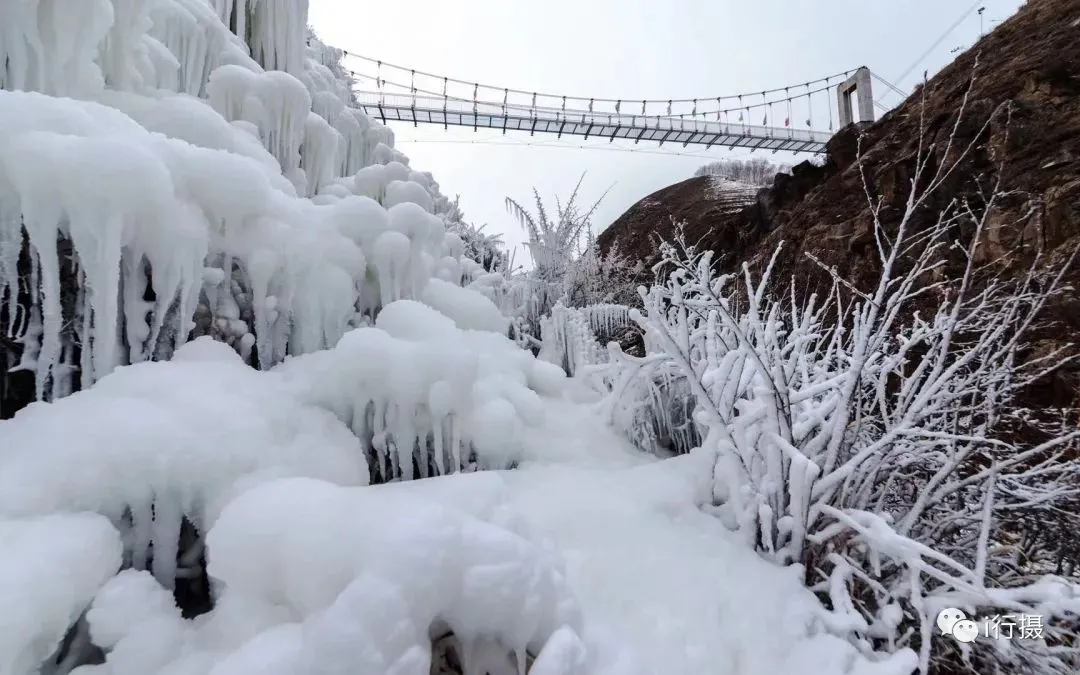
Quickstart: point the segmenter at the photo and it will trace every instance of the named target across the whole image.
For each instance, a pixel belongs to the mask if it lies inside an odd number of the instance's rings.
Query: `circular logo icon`
[[[937,617],[936,623],[942,635],[949,635],[959,642],[964,643],[972,643],[977,639],[979,632],[978,624],[974,621],[967,618],[966,614],[961,609],[949,607],[941,610]]]
[[[954,624],[952,632],[952,636],[958,641],[962,643],[971,643],[975,641],[978,636],[979,631],[978,626],[973,620],[965,619],[961,619]]]

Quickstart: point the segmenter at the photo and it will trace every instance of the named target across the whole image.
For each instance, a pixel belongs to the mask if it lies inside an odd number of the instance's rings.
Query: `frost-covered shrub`
[[[515,318],[515,331],[522,346],[532,349],[543,358],[561,365],[568,374],[576,373],[578,366],[603,360],[597,345],[619,336],[619,330],[634,325],[626,319],[629,303],[635,302],[631,280],[631,268],[617,252],[600,253],[591,228],[591,217],[603,197],[583,212],[576,203],[583,175],[564,204],[556,198],[556,217],[551,219],[538,193],[534,190],[536,214],[532,214],[508,196],[506,205],[529,236],[528,247],[533,265],[531,269],[504,274],[505,282],[512,290],[506,296],[505,311]],[[583,310],[581,316],[570,308]]]
[[[476,226],[458,219],[457,221],[448,219],[448,229],[460,237],[464,244],[464,252],[467,257],[481,263],[485,272],[498,272],[509,273],[509,258],[502,239],[502,235],[496,233],[490,234],[483,232],[487,225]]]
[[[678,241],[662,248],[664,281],[641,293],[645,309],[634,317],[645,332],[646,356],[637,359],[620,355],[608,377],[614,420],[635,418],[644,399],[663,417],[669,404],[654,396],[656,369],[677,369],[692,394],[703,447],[716,455],[716,515],[755,548],[778,563],[804,565],[807,582],[831,609],[830,627],[861,649],[912,650],[913,662],[923,673],[957,658],[1002,672],[1075,672],[1080,582],[1061,576],[1075,543],[1035,535],[1035,521],[1075,522],[1080,432],[1072,425],[1033,420],[1015,407],[1015,393],[1062,362],[1061,351],[1022,361],[1027,336],[1049,298],[1061,291],[1060,278],[1072,259],[1048,265],[1038,257],[1027,272],[1011,282],[976,264],[1002,190],[996,185],[980,208],[954,204],[926,229],[916,229],[916,216],[972,148],[959,146],[938,166],[925,150],[917,159],[908,207],[895,221],[872,209],[881,276],[865,290],[837,277],[827,295],[803,298],[795,278],[782,298],[768,295],[775,257],[761,276],[716,274],[710,256]],[[932,641],[938,610],[955,606],[977,617],[1007,613],[1042,616],[1044,627],[1040,638],[997,643],[976,655],[947,641]],[[946,264],[960,260],[960,273],[952,279],[940,274]]]
[[[692,386],[680,368],[660,353],[649,354],[646,358],[635,358],[627,354],[615,343],[609,345],[609,362],[593,369],[589,374],[596,388],[605,394],[604,412],[608,420],[642,451],[664,456],[684,454],[701,445],[702,435],[693,415],[697,405]]]

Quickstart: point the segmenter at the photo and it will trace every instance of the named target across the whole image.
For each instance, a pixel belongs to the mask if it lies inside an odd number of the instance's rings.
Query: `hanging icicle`
[[[671,116],[672,114],[672,100],[668,100],[667,111],[667,116]]]
[[[785,87],[786,103],[786,115],[784,125],[786,127],[790,127],[792,118],[792,102],[791,98],[789,94],[788,87]]]
[[[620,114],[621,102],[621,100],[617,100],[615,106],[615,112],[616,114]]]
[[[693,106],[692,110],[691,115],[692,118],[696,118],[697,114],[697,99],[693,99]]]
[[[594,100],[590,98],[588,106],[588,112],[592,114],[594,107]]]
[[[720,109],[722,105],[722,101],[719,97],[715,100],[717,100],[717,104],[718,108],[717,113],[717,121],[720,121],[721,117],[721,111]],[[725,110],[725,114],[726,116],[726,112]]]

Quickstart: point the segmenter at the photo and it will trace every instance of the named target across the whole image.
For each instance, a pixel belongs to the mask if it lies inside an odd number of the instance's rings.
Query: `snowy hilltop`
[[[664,249],[675,272],[640,292],[640,306],[555,304],[536,320],[541,335],[522,335],[517,312],[539,292],[484,261],[456,206],[394,146],[393,132],[356,109],[340,54],[307,30],[307,0],[40,0],[0,4],[0,520],[0,675],[237,675],[244,673],[387,675],[904,675],[929,664],[931,618],[941,607],[999,606],[1063,616],[1080,608],[1071,583],[1048,575],[1016,589],[989,588],[986,557],[957,562],[915,540],[938,507],[919,503],[899,525],[883,504],[888,460],[914,467],[913,446],[925,449],[941,471],[935,494],[964,501],[962,528],[985,541],[991,519],[977,479],[950,480],[959,463],[940,440],[971,442],[952,427],[973,396],[1005,388],[1012,343],[996,333],[961,356],[987,367],[951,370],[952,352],[927,357],[929,374],[904,393],[907,407],[877,407],[876,384],[889,380],[908,346],[942,337],[927,326],[1027,316],[1020,305],[949,306],[897,342],[873,307],[892,306],[891,291],[880,290],[877,304],[848,308],[865,319],[853,335],[834,324],[829,302],[787,315],[746,281],[750,310],[733,311],[735,297],[696,252]],[[619,324],[640,330],[646,354],[634,357],[596,339]],[[989,480],[1008,484],[1023,466],[1001,456]],[[678,457],[659,460],[658,444],[675,436]],[[1054,452],[1072,440],[1063,436],[1043,444]]]

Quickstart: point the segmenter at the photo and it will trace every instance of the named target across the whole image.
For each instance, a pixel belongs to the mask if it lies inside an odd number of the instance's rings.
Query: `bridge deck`
[[[757,149],[798,153],[815,153],[823,151],[832,132],[815,131],[668,117],[602,113],[539,107],[505,106],[500,103],[443,98],[436,96],[390,94],[359,90],[356,95],[359,106],[369,116],[380,119],[384,123],[397,121],[410,123],[497,129],[549,134],[616,139],[665,143]]]

